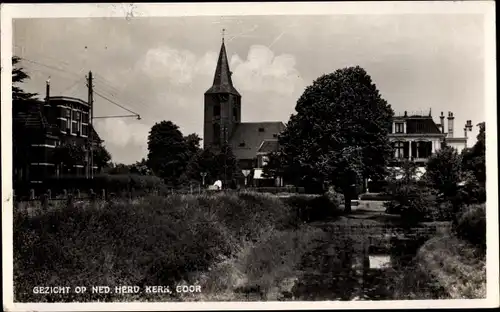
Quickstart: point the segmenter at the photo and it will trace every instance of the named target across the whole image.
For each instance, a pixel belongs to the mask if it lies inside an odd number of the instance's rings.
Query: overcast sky
[[[348,66],[359,65],[366,69],[383,96],[397,112],[414,111],[432,112],[436,122],[441,111],[453,111],[455,117],[455,136],[463,136],[463,126],[468,118],[475,124],[485,120],[484,87],[484,44],[483,17],[479,15],[420,15],[260,16],[216,17],[172,17],[134,18],[129,21],[123,18],[63,19],[16,19],[13,24],[14,54],[36,62],[23,62],[32,79],[25,84],[26,91],[44,93],[46,78],[51,77],[51,95],[75,96],[87,100],[84,78],[90,69],[95,74],[95,91],[140,114],[143,119],[109,119],[96,121],[96,128],[116,162],[132,163],[147,155],[147,134],[155,122],[170,120],[177,124],[185,135],[195,132],[202,136],[203,94],[211,85],[221,41],[221,29],[226,28],[226,44],[235,86],[242,95],[242,121],[287,121],[305,87],[321,75]],[[95,96],[95,116],[129,114],[100,97]],[[470,135],[469,145],[475,143],[476,127]]]

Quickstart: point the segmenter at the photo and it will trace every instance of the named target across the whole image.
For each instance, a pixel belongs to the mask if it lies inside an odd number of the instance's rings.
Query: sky
[[[141,121],[133,118],[95,119],[95,126],[115,162],[130,164],[147,156],[147,134],[155,123],[168,119],[179,126],[184,135],[195,132],[202,138],[203,108],[203,95],[212,83],[223,30],[235,88],[242,94],[242,121],[288,121],[302,92],[318,77],[344,67],[359,65],[367,71],[383,97],[397,113],[414,112],[429,114],[430,108],[436,122],[441,111],[455,114],[455,137],[464,135],[463,126],[469,118],[474,125],[485,120],[484,77],[485,48],[483,16],[470,14],[436,14],[352,15],[321,16],[217,16],[112,18],[61,18],[15,19],[13,23],[13,54],[27,59],[21,64],[32,77],[22,85],[25,90],[45,95],[45,82],[50,75],[51,96],[62,95],[88,99],[85,78],[90,69],[94,77],[95,92],[141,115]],[[94,98],[95,116],[130,114],[96,94]],[[467,145],[474,144],[478,130],[474,127]]]

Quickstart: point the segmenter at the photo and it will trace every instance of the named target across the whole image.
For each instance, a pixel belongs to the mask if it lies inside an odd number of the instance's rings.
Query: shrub
[[[413,182],[393,181],[389,186],[387,192],[392,198],[392,200],[384,204],[388,213],[396,213],[400,214],[403,220],[412,223],[427,220],[432,220],[433,213],[432,211],[437,206],[437,197],[433,190]]]
[[[455,229],[457,236],[466,240],[473,244],[481,250],[485,251],[486,245],[486,219],[485,204],[477,204],[468,206],[460,213]]]
[[[300,221],[305,222],[322,221],[340,216],[342,211],[338,202],[330,200],[327,194],[319,196],[295,195],[293,196],[282,198],[283,202],[290,207]]]
[[[107,285],[111,287],[119,285],[166,285],[189,279],[191,273],[205,271],[222,257],[231,257],[238,253],[243,241],[258,241],[262,234],[273,228],[288,229],[295,218],[290,207],[274,196],[243,192],[239,193],[221,193],[214,195],[175,195],[166,197],[150,196],[138,199],[131,203],[117,200],[99,209],[88,207],[54,210],[35,217],[29,217],[20,213],[14,214],[14,275],[15,297],[17,301],[81,301],[96,300],[109,301],[115,299],[112,294],[97,297],[91,294],[65,296],[51,295],[33,297],[32,288],[37,285]]]

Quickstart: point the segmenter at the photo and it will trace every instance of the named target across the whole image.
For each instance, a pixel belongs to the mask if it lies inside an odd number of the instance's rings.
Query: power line
[[[85,78],[81,78],[77,80],[72,84],[68,87],[63,90],[64,91],[59,92],[61,95],[74,87],[79,83],[82,82],[83,79],[87,79]]]
[[[93,92],[100,97],[117,106],[133,114],[138,115],[137,113],[125,107],[120,104],[116,103],[115,101],[111,100],[105,96],[99,93],[94,90]]]
[[[35,64],[49,68],[55,70],[70,74],[74,76],[76,76],[80,77],[80,74],[77,74],[73,72],[49,65],[36,61],[21,57],[18,57],[22,60]]]

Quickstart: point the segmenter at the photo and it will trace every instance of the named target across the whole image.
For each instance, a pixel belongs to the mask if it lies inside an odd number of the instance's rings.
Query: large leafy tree
[[[392,149],[388,137],[393,110],[382,97],[366,71],[357,66],[337,70],[333,73],[319,77],[304,92],[297,102],[296,110],[279,139],[283,152],[286,170],[291,171],[297,180],[313,180],[317,182],[326,182],[338,189],[344,194],[346,211],[350,212],[353,186],[359,184],[363,178],[379,179],[387,174],[386,170]]]
[[[216,162],[216,156],[211,149],[205,149],[197,152],[197,154],[193,157],[191,159],[186,169],[186,176],[189,180],[194,181],[198,181],[203,182],[202,173],[206,173],[205,180],[205,184],[210,184],[214,182],[218,177],[219,169]]]
[[[158,176],[164,179],[166,183],[173,187],[178,187],[181,183],[181,179],[189,159],[190,154],[185,140],[177,125],[170,121],[162,121],[154,125],[150,131],[148,138],[148,156],[147,163],[149,168]]]
[[[184,138],[188,147],[188,150],[191,156],[194,156],[201,150],[200,147],[201,138],[195,133],[192,133],[185,137]]]
[[[429,158],[426,164],[426,171],[425,176],[432,187],[440,192],[446,198],[454,197],[457,193],[458,189],[458,184],[461,178],[461,158],[456,149],[449,146],[445,146]]]

